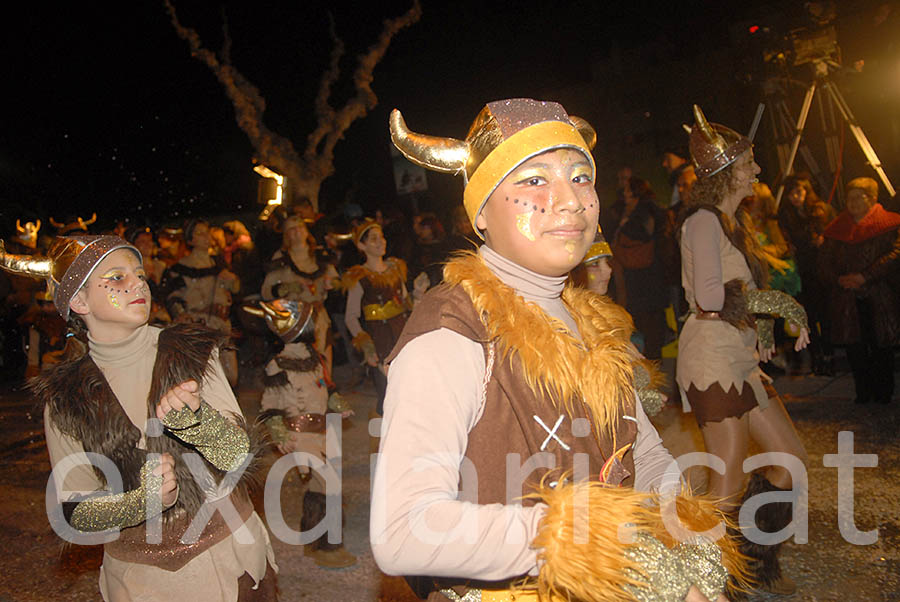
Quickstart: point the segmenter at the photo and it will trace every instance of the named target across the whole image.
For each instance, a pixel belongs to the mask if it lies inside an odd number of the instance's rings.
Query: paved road
[[[810,376],[778,379],[775,386],[782,392],[810,456],[808,543],[789,542],[785,551],[786,570],[802,587],[793,600],[833,600],[850,601],[900,600],[900,437],[900,400],[889,406],[854,406],[850,378],[847,374],[831,379]],[[97,599],[97,579],[101,551],[97,548],[62,547],[46,523],[44,489],[49,471],[39,415],[22,392],[7,384],[0,391],[0,545],[7,552],[0,578],[0,602],[58,600],[77,602]],[[402,580],[383,576],[373,564],[367,538],[369,483],[367,415],[374,406],[374,392],[369,385],[348,388],[349,370],[344,366],[336,375],[356,408],[357,416],[347,421],[344,430],[344,502],[347,548],[361,558],[356,568],[340,571],[319,570],[297,547],[274,540],[280,572],[279,582],[283,600],[342,601],[413,601]],[[823,455],[837,453],[839,431],[853,432],[855,453],[877,455],[877,467],[855,469],[854,522],[859,531],[877,530],[877,541],[868,545],[852,545],[842,537],[838,521],[837,494],[837,469],[824,466]],[[676,455],[703,448],[693,418],[672,406],[655,420],[665,442]],[[300,481],[288,479],[282,493],[286,522],[297,529],[299,522],[296,500],[301,490]],[[246,386],[238,392],[242,407],[249,416],[257,412],[259,391]],[[705,476],[701,469],[691,472],[692,481],[703,484]]]

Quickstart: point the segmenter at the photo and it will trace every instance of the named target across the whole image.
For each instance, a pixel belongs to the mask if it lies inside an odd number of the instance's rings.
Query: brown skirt
[[[271,565],[267,563],[266,572],[263,579],[258,583],[256,589],[254,589],[254,580],[248,573],[244,573],[238,580],[239,591],[238,598],[238,602],[274,602],[278,599],[277,590],[277,579],[276,574]]]
[[[713,383],[708,389],[700,391],[692,383],[686,392],[687,398],[698,422],[701,427],[708,422],[718,422],[731,417],[739,417],[753,409],[758,405],[752,388],[748,382],[744,382],[739,393],[734,384],[726,393],[719,383]],[[777,392],[765,380],[763,384],[769,397],[772,398],[777,397]]]

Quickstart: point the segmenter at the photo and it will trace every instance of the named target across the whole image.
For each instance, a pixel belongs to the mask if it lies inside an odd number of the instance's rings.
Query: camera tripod
[[[832,175],[839,169],[841,157],[841,147],[837,133],[836,109],[852,134],[869,164],[875,171],[890,196],[894,197],[895,191],[874,149],[852,113],[849,106],[835,83],[829,76],[829,65],[825,60],[814,61],[815,78],[806,90],[801,110],[794,127],[783,98],[778,101],[772,114],[773,125],[776,135],[787,130],[787,126],[792,126],[793,136],[789,150],[785,155],[786,145],[778,144],[779,161],[782,165],[782,180],[775,197],[777,208],[784,192],[784,179],[792,173],[793,165],[799,150],[810,168],[818,177],[821,188],[825,190],[830,189],[830,183],[823,181],[820,168],[806,145],[801,143],[813,99],[817,90],[821,89],[825,91],[825,101],[822,103],[822,95],[818,95],[820,114],[829,164]]]

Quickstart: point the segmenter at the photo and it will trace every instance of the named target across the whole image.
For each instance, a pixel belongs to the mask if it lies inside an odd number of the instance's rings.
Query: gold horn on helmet
[[[40,278],[45,278],[51,276],[53,263],[50,259],[43,257],[35,257],[27,255],[20,255],[10,254],[6,252],[4,242],[0,238],[0,268],[4,269],[10,272]]]
[[[395,109],[390,114],[390,130],[393,143],[407,159],[420,166],[439,172],[457,174],[465,169],[469,154],[469,145],[464,141],[452,138],[431,136],[416,133],[409,130],[399,110]]]
[[[578,131],[584,139],[589,150],[593,149],[597,140],[597,134],[593,127],[584,119],[580,117],[570,115],[569,119],[572,124]]]
[[[716,132],[715,132],[706,119],[702,111],[698,105],[694,104],[693,109],[696,126],[708,143],[712,144],[720,148],[720,150],[725,150],[724,141],[720,135]]]

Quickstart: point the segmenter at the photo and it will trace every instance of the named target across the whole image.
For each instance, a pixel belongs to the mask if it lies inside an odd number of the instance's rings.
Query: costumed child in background
[[[276,567],[268,533],[249,500],[245,484],[257,457],[259,436],[246,425],[218,358],[225,336],[198,325],[180,324],[163,330],[148,325],[150,294],[139,251],[117,236],[82,236],[58,238],[43,258],[6,255],[0,242],[0,264],[4,269],[47,279],[57,310],[70,327],[63,361],[29,382],[33,393],[44,406],[45,433],[53,472],[52,483],[62,511],[50,517],[56,531],[101,532],[119,529],[118,538],[105,544],[99,586],[105,600],[157,600],[163,602],[185,598],[222,601],[275,599]],[[88,463],[85,452],[99,454],[111,462],[119,477]],[[187,528],[194,518],[203,529],[199,536]],[[157,528],[161,527],[161,543],[152,543]]]
[[[400,335],[407,320],[412,303],[406,288],[407,266],[403,260],[395,257],[384,258],[387,243],[380,223],[368,218],[354,230],[354,242],[366,259],[364,264],[354,266],[347,270],[341,284],[347,292],[347,302],[345,312],[345,322],[355,347],[363,356],[365,362],[371,367],[377,395],[376,414],[381,417],[387,380],[387,368],[384,362]],[[428,286],[428,276],[423,272],[415,281],[415,293],[419,298]]]
[[[268,326],[284,344],[283,349],[266,365],[264,381],[265,385],[261,400],[262,415],[279,450],[285,454],[304,452],[327,462],[326,451],[333,450],[340,454],[339,442],[326,428],[326,411],[339,412],[344,419],[354,414],[342,396],[335,394],[329,396],[323,359],[314,346],[315,330],[314,306],[309,303],[279,299],[272,301],[261,301],[258,308],[244,306],[245,311],[264,318]],[[309,464],[301,464],[298,468],[304,480],[309,483],[302,502],[301,529],[308,532],[325,518],[326,495],[335,495],[340,499],[340,492],[326,492],[326,479],[316,470],[311,470]],[[326,568],[345,568],[356,564],[357,558],[346,550],[342,543],[333,544],[328,542],[327,532],[305,547],[305,554],[313,558],[317,565]]]
[[[572,270],[569,277],[574,285],[603,296],[607,295],[609,283],[614,274],[611,262],[613,255],[611,247],[602,232],[598,231],[594,242],[588,250],[581,264]],[[635,390],[647,416],[654,416],[660,412],[667,402],[667,396],[660,390],[665,379],[658,369],[656,363],[648,360],[640,354],[640,346],[642,339],[637,331],[633,331],[631,340],[635,347],[634,351],[635,361],[633,366]]]
[[[483,247],[447,262],[443,283],[429,290],[415,307],[391,355],[380,451],[374,475],[370,534],[375,560],[385,573],[407,575],[417,593],[433,602],[452,600],[721,600],[727,574],[742,575],[742,562],[730,537],[688,540],[663,527],[658,493],[668,469],[676,490],[680,484],[678,469],[636,399],[633,369],[632,322],[625,310],[606,298],[566,284],[569,272],[581,262],[597,233],[599,203],[594,186],[595,167],[591,151],[597,136],[584,120],[569,116],[559,103],[513,98],[486,104],[463,141],[412,133],[396,109],[390,119],[393,144],[419,166],[465,176],[463,203]],[[711,500],[680,494],[677,515],[696,532],[720,523],[723,517]]]
[[[160,296],[164,297],[168,313],[173,321],[203,324],[230,337],[232,330],[230,315],[232,296],[240,290],[240,282],[236,275],[227,268],[222,260],[210,252],[212,247],[210,224],[204,220],[191,220],[184,228],[185,240],[190,249],[190,253],[181,258],[166,270],[159,288]],[[234,388],[238,382],[238,365],[235,349],[227,348],[222,351],[221,358],[229,382]]]
[[[273,254],[262,285],[261,294],[263,300],[285,299],[313,304],[316,310],[314,314],[315,324],[315,349],[325,358],[327,375],[332,375],[333,344],[330,318],[327,311],[323,311],[324,303],[329,291],[339,283],[339,277],[335,267],[318,247],[302,217],[293,215],[284,218],[281,248]]]

